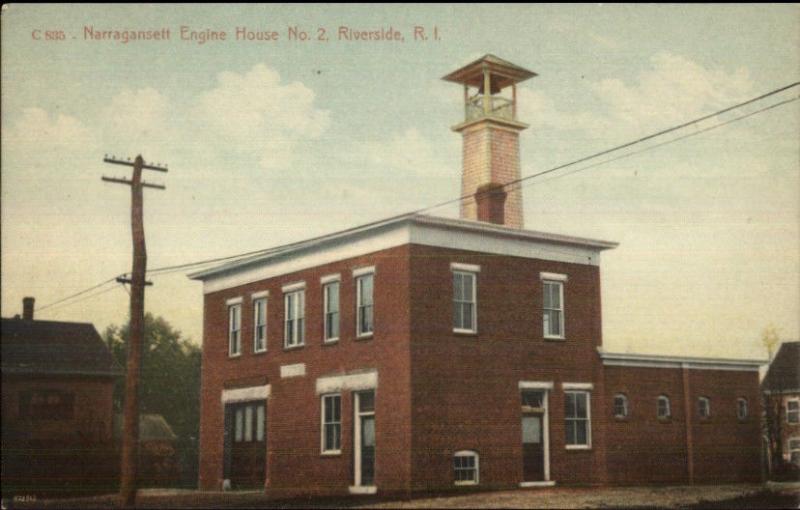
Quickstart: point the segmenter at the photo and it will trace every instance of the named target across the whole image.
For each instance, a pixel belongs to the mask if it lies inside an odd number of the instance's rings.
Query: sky
[[[750,99],[800,79],[800,7],[794,5],[52,5],[5,4],[2,13],[2,317],[20,313],[22,296],[35,296],[38,319],[93,322],[98,330],[127,321],[128,295],[121,285],[109,285],[54,306],[48,305],[131,269],[128,187],[101,182],[101,175],[124,177],[130,170],[101,161],[106,154],[168,164],[169,173],[146,172],[145,180],[166,185],[166,191],[145,190],[145,223],[149,269],[249,252],[347,228],[455,198],[460,192],[461,139],[449,128],[463,120],[462,90],[440,77],[489,52],[539,74],[518,87],[518,119],[531,125],[520,135],[522,176],[527,176]],[[704,133],[705,128],[798,95],[798,88],[621,153],[626,157],[588,168],[588,163],[527,181],[523,189],[525,225],[528,229],[616,241],[620,247],[602,254],[603,343],[608,351],[736,358],[766,358],[760,339],[763,329],[774,325],[783,340],[800,338],[800,102],[796,101]],[[162,316],[197,343],[202,339],[202,285],[179,271],[153,277],[146,295],[146,310]],[[403,40],[346,40],[345,33],[393,29]],[[113,30],[158,32],[162,40],[118,40]],[[237,40],[237,32],[272,36],[271,40]],[[458,209],[444,206],[429,213],[454,217]],[[422,27],[427,39],[415,38],[415,27]]]

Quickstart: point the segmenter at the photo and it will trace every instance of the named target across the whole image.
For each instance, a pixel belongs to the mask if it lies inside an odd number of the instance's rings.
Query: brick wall
[[[408,249],[406,245],[205,295],[204,307],[204,337],[202,383],[200,483],[203,489],[220,489],[223,475],[223,434],[224,420],[221,393],[224,387],[242,386],[269,383],[272,391],[267,403],[267,484],[273,494],[288,496],[299,494],[345,492],[353,482],[353,412],[351,391],[342,391],[342,454],[333,457],[320,455],[320,398],[315,392],[316,379],[322,376],[364,368],[378,369],[378,388],[376,392],[376,484],[383,491],[405,491],[409,477],[410,413],[408,335],[409,322],[408,303]],[[283,338],[284,301],[281,286],[301,280],[306,282],[305,347],[284,351]],[[352,269],[375,265],[374,290],[374,336],[369,339],[355,339],[355,285]],[[340,272],[340,333],[338,343],[323,346],[323,299],[320,277]],[[268,291],[267,353],[253,354],[253,321],[251,292]],[[242,355],[237,358],[228,358],[226,299],[242,296]],[[280,379],[280,365],[306,363],[306,376]]]

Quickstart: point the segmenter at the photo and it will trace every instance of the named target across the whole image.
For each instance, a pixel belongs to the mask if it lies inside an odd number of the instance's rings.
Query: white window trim
[[[519,381],[518,386],[520,390],[532,389],[551,390],[553,389],[554,385],[552,381]]]
[[[594,388],[592,383],[568,382],[562,382],[562,389],[566,391],[592,391]]]
[[[565,444],[565,449],[570,450],[592,450],[591,401],[591,392],[587,390],[582,390],[573,389],[569,390],[565,390],[564,393],[581,393],[586,395],[586,422],[587,426],[586,435],[586,445],[575,445]],[[565,415],[565,428],[568,419]]]
[[[464,480],[460,481],[456,480],[454,481],[454,485],[460,486],[471,485],[479,485],[480,481],[480,461],[478,452],[473,450],[460,450],[453,453],[453,458],[458,457],[470,457],[470,456],[475,458],[475,480]],[[455,475],[455,467],[454,470]]]
[[[672,418],[671,409],[671,402],[669,396],[661,394],[657,398],[657,419],[664,420]],[[666,400],[666,408],[667,414],[663,416],[659,414],[660,410],[660,405],[659,405],[662,400]]]
[[[699,418],[705,420],[710,419],[712,414],[711,407],[711,402],[709,398],[701,395],[698,399],[698,405],[697,409]],[[705,408],[707,413],[705,416],[701,411],[701,403],[705,401]]]
[[[800,399],[796,398],[786,399],[786,407],[785,411],[786,419],[786,423],[795,425],[800,423]],[[789,416],[790,412],[789,408],[789,404],[796,402],[798,407],[795,413],[798,417],[797,421],[789,421]]]
[[[334,273],[336,274],[331,274],[323,276],[320,279],[320,284],[322,285],[330,283],[337,282],[341,281],[341,274],[339,273]]]
[[[453,269],[452,266],[454,263],[450,266],[453,274],[462,274],[471,276],[473,280],[472,285],[472,302],[473,306],[472,323],[472,328],[470,329],[454,327],[452,332],[462,334],[477,334],[478,330],[477,328],[478,324],[477,311],[478,311],[477,294],[478,279],[477,274],[480,270],[479,266],[472,266],[478,268],[477,271],[458,269]],[[467,266],[464,264],[459,264],[462,266]]]
[[[787,461],[791,462],[791,456],[794,451],[800,452],[800,447],[792,449],[791,444],[794,440],[800,442],[800,436],[790,436],[785,443],[786,453],[788,457]]]
[[[356,339],[362,339],[369,338],[374,335],[375,323],[375,306],[374,302],[375,296],[375,289],[374,266],[353,271],[356,289],[356,308],[355,312],[356,328]],[[373,321],[372,326],[372,330],[368,332],[363,332],[360,330],[361,326],[360,321],[361,291],[359,283],[359,279],[366,276],[372,276],[372,315]]]
[[[237,297],[238,301],[237,303],[234,299],[230,304],[227,305],[228,319],[228,326],[227,330],[228,334],[228,358],[236,358],[242,356],[242,306],[241,308],[242,299]],[[231,311],[234,309],[238,309],[238,351],[237,353],[232,352],[232,341],[231,335],[233,331],[231,328]]]
[[[548,272],[540,272],[540,280],[545,281],[564,282],[568,281],[568,276],[565,274],[556,273]]]
[[[746,421],[749,417],[749,401],[745,398],[741,397],[737,399],[736,409],[737,417],[740,421]],[[745,413],[743,417],[740,413],[742,401],[744,404],[744,409]]]
[[[335,275],[331,275],[337,277],[322,282],[323,304],[323,344],[330,344],[338,342],[339,336],[327,338],[326,336],[328,332],[327,329],[328,300],[328,296],[326,290],[327,286],[335,283],[340,284],[339,274]],[[341,285],[338,292],[339,294],[339,309],[338,313],[339,327],[341,330]]]
[[[624,419],[628,418],[629,414],[629,409],[628,400],[627,396],[623,393],[617,393],[613,395],[612,402],[612,411],[615,418],[620,419]],[[615,402],[617,398],[622,398],[623,402],[623,414],[616,414],[616,402]]]
[[[269,398],[271,394],[271,387],[268,383],[267,385],[239,388],[222,390],[221,395],[221,402],[224,404],[250,401],[253,400],[264,400]]]
[[[452,271],[479,273],[481,269],[480,265],[461,263],[455,262],[451,262],[450,267]]]
[[[566,340],[565,331],[565,313],[564,290],[564,283],[566,280],[566,275],[560,275],[565,277],[565,280],[542,279],[542,292],[544,283],[551,283],[558,284],[560,296],[559,299],[561,307],[560,310],[560,325],[559,329],[562,333],[559,335],[552,335],[544,331],[544,318],[542,322],[543,326],[543,335],[544,339],[553,340]],[[544,300],[542,303],[542,318],[544,315]]]
[[[359,268],[353,269],[352,274],[354,278],[370,274],[375,274],[375,266],[373,265],[371,266],[367,266]]]
[[[305,306],[305,285],[304,282],[302,287],[294,287],[294,290],[291,290],[284,293],[284,318],[283,323],[284,335],[284,349],[292,349],[299,348],[305,345]],[[300,332],[300,328],[294,327],[292,340],[298,340],[298,341],[290,345],[287,335],[286,327],[289,311],[287,304],[288,296],[291,295],[302,295],[303,305],[302,323],[303,333],[301,336]],[[298,320],[302,317],[298,315],[292,320],[297,327]]]
[[[299,281],[282,286],[282,291],[284,294],[294,292],[299,290],[303,290],[307,287],[305,281]]]
[[[269,295],[269,290],[262,290],[264,291],[255,292],[251,294],[251,300],[254,300],[268,297]]]
[[[268,294],[258,293],[263,295],[259,297],[253,298],[253,353],[260,353],[267,352],[268,348],[267,349],[268,341],[267,343],[268,319],[267,321],[268,305]],[[257,312],[256,312],[258,303],[264,301],[264,347],[259,349],[257,346],[257,335],[258,331]]]
[[[342,451],[341,449],[342,435],[342,404],[341,393],[328,393],[320,396],[320,408],[321,412],[320,421],[321,425],[320,446],[320,451],[321,455],[332,456],[341,455]],[[339,432],[339,444],[340,448],[335,450],[326,450],[325,447],[325,400],[329,397],[339,397],[340,407],[340,421],[338,422],[340,427]]]

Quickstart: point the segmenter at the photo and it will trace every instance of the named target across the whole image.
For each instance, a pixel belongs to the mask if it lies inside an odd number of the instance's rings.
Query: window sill
[[[334,345],[338,343],[339,342],[339,338],[338,337],[336,338],[332,338],[324,340],[323,341],[323,345]]]
[[[254,351],[253,354],[256,355],[260,355],[265,354],[268,352],[267,349],[263,349],[263,350]]]
[[[479,485],[478,482],[474,481],[456,481],[455,480],[454,485],[459,486],[475,486]]]
[[[453,328],[453,334],[461,336],[469,336],[476,337],[479,335],[478,334],[477,330],[457,329]]]
[[[564,341],[567,339],[563,336],[545,336],[542,338],[546,341]]]
[[[359,495],[376,494],[377,492],[377,486],[350,486],[348,490],[350,494],[361,494]]]
[[[569,451],[591,451],[592,449],[590,445],[565,445],[565,449]]]
[[[356,340],[369,340],[373,338],[374,334],[374,332],[369,332],[371,333],[368,333],[357,335]]]
[[[305,344],[297,344],[299,345],[288,346],[284,346],[283,349],[285,351],[289,351],[294,350],[301,349],[305,347]]]
[[[228,354],[228,358],[230,359],[234,359],[239,358],[242,356],[242,353],[237,353],[239,354]]]
[[[332,450],[330,451],[322,451],[320,454],[321,457],[340,457],[343,451],[339,450]]]

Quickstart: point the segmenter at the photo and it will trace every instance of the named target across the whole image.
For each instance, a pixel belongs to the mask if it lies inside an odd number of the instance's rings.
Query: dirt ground
[[[467,495],[419,498],[408,500],[386,500],[357,497],[332,499],[277,501],[260,492],[215,493],[181,490],[157,489],[143,489],[137,499],[137,507],[144,508],[403,508],[683,508],[798,508],[800,504],[800,483],[762,485],[756,484],[650,487],[613,487],[595,488],[559,487],[475,493]],[[28,500],[4,501],[6,508],[37,508],[50,509],[73,508],[117,508],[117,499],[110,495],[62,500]]]

